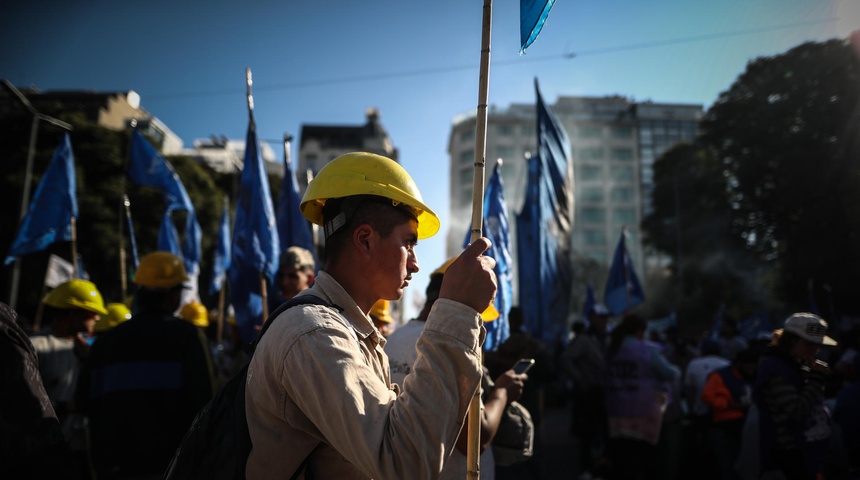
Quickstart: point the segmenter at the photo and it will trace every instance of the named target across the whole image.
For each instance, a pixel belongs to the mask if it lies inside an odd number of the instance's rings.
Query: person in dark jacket
[[[169,462],[197,413],[213,396],[213,381],[210,357],[202,331],[193,325],[174,316],[179,306],[183,284],[187,277],[181,259],[167,252],[154,252],[142,258],[134,279],[138,309],[132,318],[100,336],[93,345],[78,392],[85,410],[90,419],[93,463],[99,479],[138,479],[161,478]]]
[[[762,472],[779,471],[788,480],[809,480],[818,478],[824,467],[831,438],[831,428],[829,415],[824,405],[824,389],[826,377],[830,372],[829,366],[816,358],[821,346],[835,346],[837,342],[827,335],[827,323],[816,315],[809,313],[795,313],[787,319],[775,345],[765,352],[758,366],[754,391],[754,399],[760,413],[760,455]]]

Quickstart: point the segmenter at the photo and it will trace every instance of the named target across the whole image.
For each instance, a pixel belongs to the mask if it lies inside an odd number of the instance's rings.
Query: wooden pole
[[[118,221],[119,245],[119,271],[121,290],[121,295],[120,299],[124,302],[127,294],[127,281],[126,252],[124,242],[123,212],[124,208],[124,200],[122,200],[119,206]]]
[[[216,345],[220,344],[223,338],[224,321],[225,305],[225,285],[226,281],[222,282],[219,294],[218,315],[218,320],[216,334]]]
[[[472,208],[471,239],[472,243],[482,236],[484,185],[486,148],[488,94],[489,82],[490,46],[492,23],[492,0],[484,0],[482,24],[482,39],[479,80],[479,88],[476,121],[476,146],[475,151]],[[481,390],[479,384],[469,406],[468,421],[467,454],[467,480],[478,480],[480,476],[480,431],[481,421],[480,396]]]
[[[73,279],[77,279],[80,278],[78,268],[77,248],[76,243],[76,219],[72,216],[70,219],[71,241],[71,248],[73,271]]]

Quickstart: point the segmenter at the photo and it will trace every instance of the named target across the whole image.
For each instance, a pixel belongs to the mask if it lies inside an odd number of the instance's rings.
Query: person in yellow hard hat
[[[445,459],[452,451],[470,399],[480,383],[482,327],[479,312],[487,308],[495,293],[494,260],[482,255],[490,246],[488,239],[478,239],[450,266],[435,309],[429,314],[416,368],[416,382],[404,384],[402,391],[391,384],[383,336],[375,329],[367,314],[378,300],[399,300],[419,266],[415,250],[417,242],[439,231],[439,218],[424,202],[414,181],[397,162],[374,153],[354,152],[340,156],[323,167],[308,186],[300,206],[303,215],[325,232],[325,264],[306,293],[320,298],[330,305],[303,305],[286,309],[272,320],[250,361],[245,395],[248,426],[253,447],[247,461],[246,476],[250,478],[289,477],[296,473],[317,478],[438,478]]]
[[[374,325],[382,336],[386,338],[394,331],[394,318],[391,316],[390,301],[381,299],[374,304],[369,313],[369,316]]]
[[[204,330],[209,327],[208,311],[202,303],[198,302],[192,302],[182,306],[180,310],[179,317]]]
[[[95,333],[100,334],[105,332],[130,319],[131,317],[131,311],[124,303],[109,303],[106,307],[108,314],[97,322],[95,326]]]
[[[134,276],[136,311],[130,319],[103,333],[93,345],[81,382],[79,400],[90,417],[93,465],[99,478],[120,478],[161,476],[197,412],[208,402],[213,393],[213,380],[209,350],[206,339],[197,327],[174,316],[174,312],[179,308],[183,284],[187,276],[182,260],[171,253],[158,251],[142,257]]]
[[[75,279],[59,285],[48,293],[42,300],[45,309],[43,315],[49,325],[45,331],[30,338],[38,356],[40,373],[47,393],[53,405],[75,458],[75,465],[71,466],[79,475],[86,471],[85,423],[76,406],[75,399],[78,379],[83,363],[92,350],[89,341],[101,316],[108,314],[102,296],[95,284],[87,280]]]

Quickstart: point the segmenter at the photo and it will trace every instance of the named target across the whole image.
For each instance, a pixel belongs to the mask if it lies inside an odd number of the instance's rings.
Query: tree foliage
[[[822,311],[826,315],[860,311],[860,300],[852,292],[860,280],[860,250],[856,249],[860,235],[859,205],[860,151],[860,60],[847,42],[835,41],[803,44],[777,56],[754,59],[728,90],[722,93],[704,117],[697,145],[672,149],[655,164],[654,214],[644,221],[650,243],[673,256],[680,244],[671,238],[680,224],[685,294],[689,298],[692,289],[713,289],[708,295],[725,295],[726,281],[733,276],[753,279],[742,285],[754,291],[768,285],[767,298],[755,299],[755,294],[743,296],[764,306],[777,301],[787,308],[810,309],[808,286],[812,284],[820,306],[832,302],[838,312]],[[709,263],[723,269],[724,279],[715,283],[713,273],[704,267]],[[824,298],[825,289],[833,296]],[[681,201],[671,198],[680,193]]]

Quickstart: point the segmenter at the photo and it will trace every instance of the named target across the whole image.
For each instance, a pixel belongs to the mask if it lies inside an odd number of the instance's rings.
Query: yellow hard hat
[[[486,322],[493,321],[499,318],[500,314],[492,302],[481,314],[482,320]],[[444,275],[444,274],[450,266],[458,257],[456,256],[449,259],[430,274],[430,279],[438,275]]]
[[[102,317],[95,325],[95,333],[101,333],[111,329],[131,318],[131,313],[128,307],[122,303],[109,303],[106,308],[108,313],[106,317]]]
[[[352,152],[336,158],[324,166],[308,186],[300,206],[303,215],[314,224],[324,226],[323,207],[327,200],[359,195],[373,195],[387,198],[398,204],[403,204],[417,211],[418,239],[429,238],[438,232],[440,225],[437,215],[425,204],[415,182],[401,165],[387,157],[365,152]]]
[[[190,322],[198,327],[205,328],[209,326],[208,311],[205,306],[198,302],[192,302],[183,306],[180,310],[180,318]]]
[[[133,280],[134,283],[140,286],[150,288],[163,289],[175,287],[181,284],[188,279],[182,260],[177,256],[171,253],[164,251],[156,251],[141,258]]]
[[[105,308],[103,299],[101,294],[94,284],[88,280],[76,279],[59,285],[46,295],[43,300],[43,304],[60,309],[78,309],[85,310],[97,313],[105,316],[108,312]]]
[[[393,318],[390,313],[390,302],[387,300],[383,300],[381,299],[376,302],[370,310],[369,315],[374,317],[379,320],[385,323],[392,323],[394,319]]]

